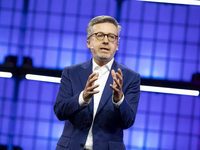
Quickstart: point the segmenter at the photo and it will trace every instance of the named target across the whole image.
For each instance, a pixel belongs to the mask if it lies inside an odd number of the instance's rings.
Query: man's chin
[[[111,56],[109,55],[104,55],[100,54],[97,56],[101,59],[110,59]]]
[[[110,57],[107,57],[103,56],[98,58],[101,60],[106,60],[104,61],[110,60]]]

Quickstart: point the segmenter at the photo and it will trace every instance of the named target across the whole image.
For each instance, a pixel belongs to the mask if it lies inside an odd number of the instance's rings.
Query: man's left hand
[[[113,98],[114,102],[117,102],[121,100],[123,96],[122,88],[123,82],[123,75],[121,70],[119,67],[118,72],[116,72],[113,70],[112,69],[111,73],[113,80],[113,84],[110,84],[110,86],[113,90]]]

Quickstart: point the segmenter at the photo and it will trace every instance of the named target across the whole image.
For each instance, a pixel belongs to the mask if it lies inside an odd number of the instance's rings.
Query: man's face
[[[113,42],[111,42],[109,41],[107,36],[105,36],[103,40],[100,40],[96,39],[95,35],[92,35],[88,41],[87,39],[87,45],[90,50],[91,50],[94,60],[98,65],[105,64],[111,60],[114,57],[115,53],[118,49],[118,39],[117,39]],[[111,23],[98,23],[100,24],[95,24],[93,27],[93,33],[102,32],[105,34],[111,34],[118,35],[117,33],[117,29],[115,25]]]

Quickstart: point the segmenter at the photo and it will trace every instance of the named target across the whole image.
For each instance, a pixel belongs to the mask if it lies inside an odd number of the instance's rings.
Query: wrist
[[[116,103],[120,101],[123,97],[123,94],[118,95],[120,96],[114,97],[113,95],[113,101]]]

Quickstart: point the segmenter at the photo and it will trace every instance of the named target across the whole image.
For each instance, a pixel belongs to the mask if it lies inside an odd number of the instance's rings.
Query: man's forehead
[[[110,33],[115,32],[113,33],[117,33],[117,28],[113,23],[105,22],[103,23],[94,24],[92,27],[94,33],[95,32],[97,31],[98,33],[99,31],[104,32],[109,32],[110,30]]]

